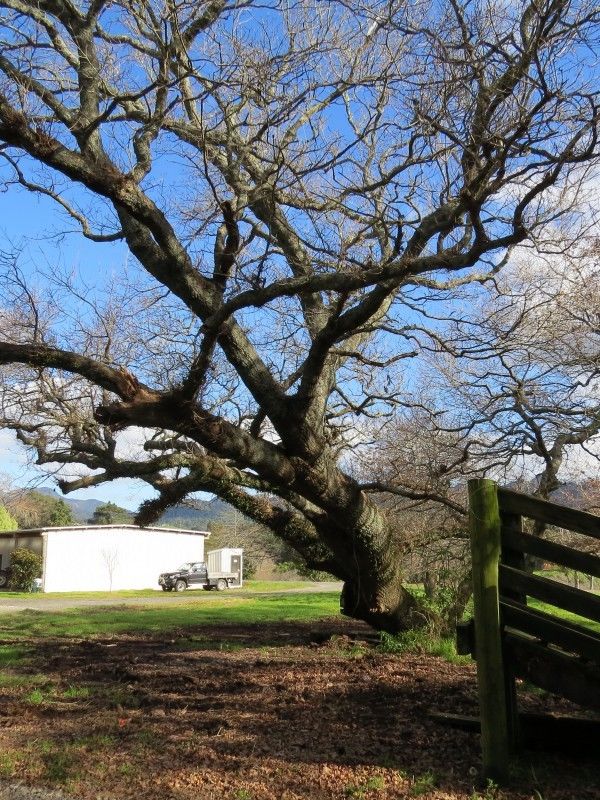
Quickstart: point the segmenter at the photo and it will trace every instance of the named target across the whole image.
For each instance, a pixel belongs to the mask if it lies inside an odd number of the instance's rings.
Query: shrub
[[[379,646],[379,651],[390,654],[399,655],[404,653],[427,654],[440,657],[450,663],[464,664],[470,662],[470,656],[459,656],[456,651],[455,638],[443,637],[424,629],[409,630],[397,635],[393,635],[383,632],[381,634],[381,642]]]
[[[42,569],[42,560],[41,556],[26,548],[18,548],[13,551],[11,558],[9,588],[15,591],[31,591],[34,579],[40,576]]]
[[[257,562],[253,558],[249,556],[244,556],[243,565],[243,580],[252,580],[255,576],[258,566]]]
[[[338,581],[338,578],[328,572],[315,570],[311,569],[299,559],[297,560],[280,562],[275,565],[275,571],[284,574],[288,572],[296,573],[300,578],[304,578],[311,581],[320,582],[324,581],[329,582]]]
[[[17,529],[18,525],[17,521],[3,505],[0,505],[0,531],[8,531]]]
[[[75,521],[73,515],[72,510],[64,500],[57,499],[50,513],[49,524],[54,527],[61,527],[74,525]]]

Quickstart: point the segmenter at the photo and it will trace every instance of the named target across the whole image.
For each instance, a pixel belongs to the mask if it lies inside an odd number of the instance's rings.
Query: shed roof
[[[162,527],[144,527],[128,524],[107,524],[105,525],[90,525],[68,526],[53,527],[49,526],[45,527],[29,529],[20,529],[8,531],[0,531],[0,537],[20,535],[42,534],[49,532],[58,532],[81,531],[87,530],[91,531],[111,529],[127,529],[139,531],[170,532],[168,533],[190,534],[209,537],[211,532],[198,530]]]

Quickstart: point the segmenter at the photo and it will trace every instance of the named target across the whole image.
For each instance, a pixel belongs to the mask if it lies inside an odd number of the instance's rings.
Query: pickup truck
[[[239,575],[235,573],[218,572],[209,574],[206,562],[186,562],[178,569],[172,572],[161,573],[157,580],[163,591],[183,591],[187,589],[201,588],[208,591],[214,589],[220,591],[239,584]]]

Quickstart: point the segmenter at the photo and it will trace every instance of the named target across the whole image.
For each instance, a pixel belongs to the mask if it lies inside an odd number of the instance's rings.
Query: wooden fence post
[[[496,482],[486,479],[473,479],[468,482],[469,500],[469,522],[472,562],[476,653],[484,776],[500,782],[508,778],[509,754],[510,750],[508,708],[502,651],[499,604],[498,569],[501,547],[501,526]]]

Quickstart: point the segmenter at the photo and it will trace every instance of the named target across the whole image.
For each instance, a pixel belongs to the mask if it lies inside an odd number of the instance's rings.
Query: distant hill
[[[105,501],[94,499],[88,499],[84,500],[71,498],[63,495],[59,492],[51,488],[45,487],[34,489],[37,492],[51,497],[57,500],[63,500],[71,509],[75,520],[79,523],[85,523],[91,517],[98,506],[103,505]]]
[[[217,521],[232,510],[228,504],[218,498],[208,501],[193,501],[196,507],[192,508],[185,505],[178,505],[166,511],[161,517],[157,524],[166,526],[187,527],[191,529],[204,529],[212,522]],[[106,501],[91,498],[85,500],[75,499],[65,496],[51,488],[44,487],[35,490],[42,494],[49,496],[55,499],[62,499],[71,508],[75,520],[79,523],[86,523],[92,516],[98,506],[103,505]]]
[[[156,524],[168,527],[177,527],[204,530],[210,527],[210,523],[219,521],[233,511],[232,507],[217,497],[209,501],[195,500],[193,508],[186,505],[177,505],[169,509],[164,513]],[[58,499],[64,500],[70,507],[77,523],[86,523],[92,516],[98,506],[103,505],[106,501],[93,498],[84,500],[71,498],[62,494],[51,488],[44,487],[34,490],[40,493]],[[565,482],[551,497],[552,501],[576,507],[580,507],[585,504],[584,499],[585,494],[577,483],[571,482]],[[516,490],[533,493],[535,489],[535,479],[527,485],[521,484],[513,486]]]
[[[169,526],[175,523],[181,527],[187,527],[200,529],[204,529],[212,522],[217,521],[224,516],[233,511],[232,507],[217,497],[209,501],[193,501],[196,507],[192,508],[185,505],[177,505],[169,509],[161,516],[159,524]]]

